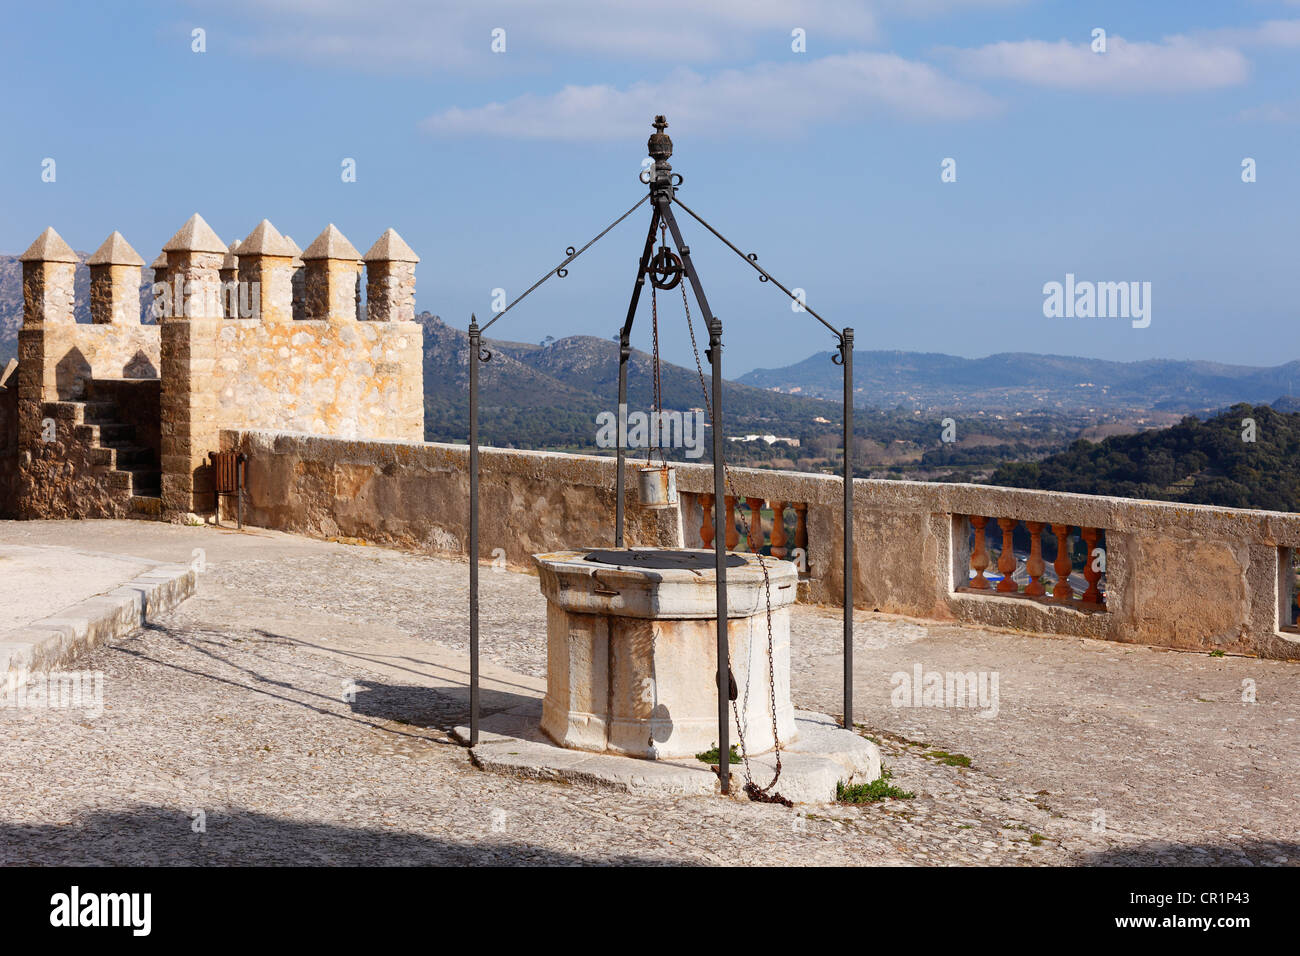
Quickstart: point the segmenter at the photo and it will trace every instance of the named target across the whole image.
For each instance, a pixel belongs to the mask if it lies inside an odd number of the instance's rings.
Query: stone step
[[[101,447],[94,447],[88,450],[87,459],[92,465],[103,466],[110,469],[115,468],[117,463],[117,454],[116,449]]]
[[[89,424],[109,423],[116,422],[116,407],[111,402],[97,401],[88,401],[83,403],[83,421]]]
[[[136,437],[135,426],[116,422],[105,422],[92,426],[98,429],[99,444],[110,447],[116,447],[132,443]]]
[[[54,418],[58,422],[75,425],[83,423],[85,407],[84,403],[67,401],[42,402],[42,417]]]
[[[138,520],[163,520],[163,509],[160,491],[157,495],[147,494],[133,494],[130,499],[129,506],[130,510],[129,517]]]
[[[84,443],[92,445],[100,445],[100,439],[99,426],[91,424],[76,424],[71,427],[76,438]]]
[[[131,477],[131,489],[133,496],[150,497],[161,497],[161,471],[156,467],[145,466],[125,470]]]
[[[128,443],[119,445],[105,445],[105,449],[114,452],[114,466],[120,470],[129,470],[143,468],[158,469],[159,465],[155,454],[150,448]]]

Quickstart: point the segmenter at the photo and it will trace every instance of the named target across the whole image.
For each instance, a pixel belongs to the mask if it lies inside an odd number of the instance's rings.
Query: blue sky
[[[685,200],[835,323],[855,326],[859,348],[925,350],[972,356],[1007,351],[1052,352],[1113,359],[1191,358],[1268,366],[1300,357],[1300,237],[1300,2],[1048,2],[1044,0],[745,0],[660,0],[656,3],[237,0],[225,3],[9,4],[0,54],[4,95],[0,144],[0,252],[20,252],[48,224],[78,249],[92,249],[116,228],[147,258],[196,210],[227,240],[244,237],[263,216],[304,246],[332,221],[363,251],[390,225],[421,255],[418,304],[458,326],[490,314],[493,288],[515,295],[637,200],[651,114],[667,113]],[[685,226],[713,307],[725,320],[727,375],[794,362],[834,342],[700,229]],[[622,321],[645,221],[636,216],[492,329],[523,342],[579,333],[609,336]],[[1152,283],[1152,324],[1137,330],[1125,319],[1044,318],[1043,283],[1077,278]],[[665,357],[691,363],[678,299],[663,303]],[[956,159],[957,182],[941,183],[941,161]],[[642,310],[636,344],[649,347],[648,311]],[[1256,160],[1257,182],[1241,182],[1244,158]],[[1093,29],[1106,30],[1107,52],[1091,51]],[[342,182],[343,159],[356,160],[357,182]],[[806,53],[791,50],[793,29],[806,31]],[[40,180],[45,158],[56,160],[56,182]],[[505,53],[492,52],[493,29],[505,29]],[[205,30],[206,52],[192,51],[194,29]]]

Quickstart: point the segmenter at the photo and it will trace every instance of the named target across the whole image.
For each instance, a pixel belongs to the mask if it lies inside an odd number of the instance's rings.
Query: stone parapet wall
[[[245,515],[246,523],[319,537],[352,537],[425,553],[463,556],[468,554],[468,446],[436,443],[350,440],[305,434],[223,430],[222,450],[240,450],[250,455],[249,488]],[[565,546],[609,546],[613,544],[614,459],[495,449],[482,450],[480,537],[483,560],[498,558],[514,569],[533,569],[532,554]],[[678,524],[674,513],[628,510],[626,539],[633,544],[678,545]]]
[[[85,399],[88,383],[93,379],[149,379],[158,377],[161,364],[160,326],[132,324],[52,324],[25,326],[18,331],[18,356],[22,369],[27,370],[34,397],[38,392],[40,401],[72,401]]]
[[[1282,631],[1287,549],[1300,548],[1300,515],[970,485],[862,480],[855,481],[855,603],[862,609],[1025,630],[1182,648],[1300,659],[1300,635]],[[412,442],[349,441],[311,435],[226,430],[221,444],[250,454],[249,523],[319,537],[347,536],[433,554],[465,555],[468,514],[467,446]],[[613,539],[615,464],[613,458],[484,448],[481,453],[481,559],[526,569],[532,553],[575,547],[609,546]],[[1018,597],[966,592],[966,515],[983,515],[1105,529],[1107,552],[1107,601],[1102,609],[1086,610]],[[802,599],[835,604],[842,581],[841,530],[842,485],[833,476],[738,468],[731,471],[738,495],[807,504],[807,580],[800,585]],[[682,504],[678,511],[647,511],[638,507],[634,462],[628,462],[627,543],[670,546],[691,542],[690,528],[699,526],[698,496],[712,490],[711,468],[697,463],[676,465]]]

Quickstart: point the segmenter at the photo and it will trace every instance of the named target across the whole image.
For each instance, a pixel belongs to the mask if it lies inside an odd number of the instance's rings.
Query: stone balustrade
[[[1300,633],[1300,549],[1285,549],[1280,565],[1280,574],[1279,589],[1281,605],[1284,609],[1283,616],[1283,630],[1290,633]]]
[[[1300,515],[971,485],[858,479],[855,483],[854,586],[858,606],[866,610],[1064,635],[1283,658],[1300,658],[1300,637],[1293,628],[1294,554],[1300,547]],[[321,436],[252,430],[222,432],[222,447],[250,454],[248,521],[256,525],[324,537],[342,535],[434,554],[465,555],[468,517],[467,447],[460,445],[398,441],[350,441]],[[612,544],[616,461],[609,457],[484,448],[482,452],[481,559],[528,569],[533,553]],[[732,536],[746,550],[804,547],[808,565],[799,585],[800,600],[835,604],[842,590],[841,484],[835,476],[733,467]],[[627,542],[632,545],[704,546],[704,506],[713,489],[712,468],[703,464],[677,464],[678,510],[642,510],[636,500],[635,462],[628,462]],[[972,587],[974,516],[1015,516],[984,520],[985,533],[1014,560],[1017,532],[1029,551],[1020,577],[1045,592]],[[1065,552],[1080,583],[1067,593],[1055,583],[1070,572],[1038,568],[1055,546],[1057,529],[1073,546]],[[774,521],[740,522],[779,503],[783,506],[785,541],[773,541]],[[1105,571],[1090,577],[1082,559],[1102,549]],[[789,509],[795,509],[795,538],[790,540]]]
[[[808,573],[807,548],[807,503],[779,499],[768,500],[757,496],[744,497],[738,501],[737,496],[725,495],[727,549],[766,554],[795,562],[804,578]],[[714,494],[685,494],[682,506],[686,526],[683,532],[684,546],[712,548],[714,539]]]
[[[980,516],[965,516],[971,530],[968,558],[969,584],[960,590],[973,594],[986,593],[1027,598],[1087,610],[1103,610],[1105,606],[1105,561],[1104,530],[1088,527],[1074,528],[1069,524]],[[1016,534],[1022,528],[1029,540],[1027,555],[1022,566],[1016,551]],[[1076,588],[1070,578],[1076,574],[1075,544],[1082,546],[1078,568],[1085,582],[1083,588]],[[1053,553],[1050,565],[1044,558],[1043,534],[1049,531]],[[989,538],[992,534],[998,554],[996,562],[991,561]],[[996,585],[985,574],[992,565],[998,571]],[[1026,580],[1022,583],[1015,578],[1020,571]]]

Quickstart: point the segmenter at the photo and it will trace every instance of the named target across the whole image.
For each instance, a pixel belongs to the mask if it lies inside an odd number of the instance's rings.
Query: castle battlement
[[[332,222],[304,251],[265,218],[245,238],[226,245],[197,213],[166,243],[152,265],[151,323],[140,321],[143,259],[117,231],[89,257],[91,324],[76,323],[74,281],[78,257],[53,228],[46,229],[23,255],[24,312],[19,344],[16,396],[0,396],[16,405],[18,516],[121,516],[135,511],[174,514],[212,511],[212,488],[207,452],[219,450],[221,428],[276,429],[360,439],[423,440],[422,330],[414,320],[416,255],[393,229],[386,230],[363,257]],[[139,501],[157,495],[162,504]]]

